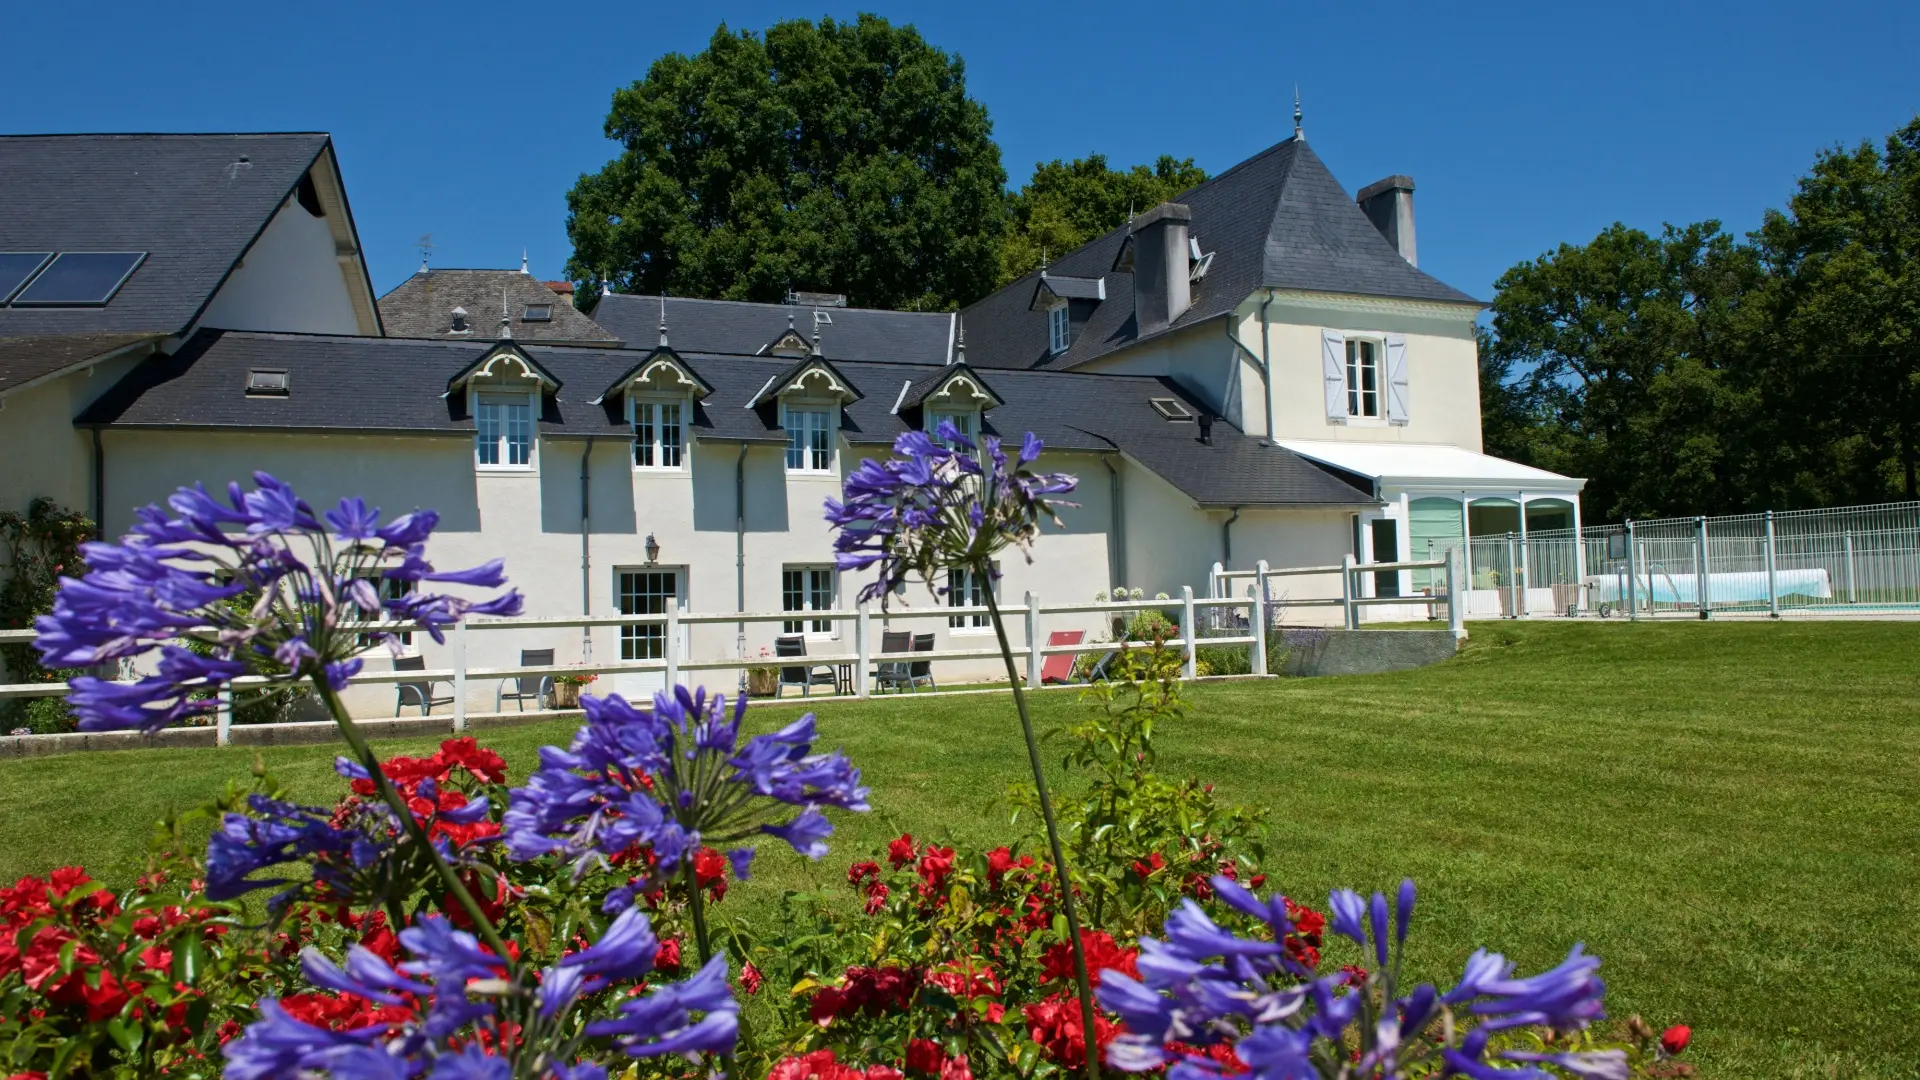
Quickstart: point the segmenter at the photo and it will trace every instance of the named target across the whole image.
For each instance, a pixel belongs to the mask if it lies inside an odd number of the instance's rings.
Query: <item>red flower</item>
[[[1005,1006],[999,1002],[990,1002],[986,1008],[986,1014],[989,1022],[997,1024],[1003,1019],[1006,1011]]]
[[[54,896],[64,897],[76,887],[91,880],[86,871],[82,867],[70,866],[56,869],[48,875],[48,882]]]
[[[895,870],[912,862],[915,857],[915,846],[911,833],[905,833],[888,844],[888,858],[891,865]]]
[[[1166,861],[1160,853],[1152,852],[1144,861],[1136,860],[1132,865],[1132,872],[1143,881],[1166,865]]]
[[[907,1072],[934,1075],[940,1074],[947,1061],[947,1055],[939,1044],[923,1038],[916,1038],[909,1041],[906,1048],[904,1064]]]
[[[743,965],[739,978],[740,984],[749,995],[755,994],[763,983],[764,977],[758,968],[749,961]]]
[[[987,853],[989,884],[998,888],[1003,882],[1004,876],[1009,870],[1031,868],[1034,864],[1034,858],[1029,855],[1015,859],[1008,847],[1003,846]]]
[[[878,878],[881,872],[880,868],[876,862],[870,860],[855,863],[850,866],[847,873],[847,878],[850,885],[858,889],[868,878]]]
[[[941,1072],[941,1080],[973,1080],[968,1063],[968,1058],[964,1054],[948,1060]]]
[[[836,987],[823,987],[815,992],[809,1003],[809,1015],[812,1022],[825,1028],[840,1012],[848,1007],[848,996],[846,992]]]
[[[1211,898],[1213,894],[1213,889],[1205,876],[1198,874],[1193,874],[1186,880],[1186,886],[1194,898],[1201,901],[1205,901]]]
[[[149,946],[138,953],[139,962],[150,970],[159,971],[165,971],[170,968],[173,956],[172,950],[158,946]]]
[[[477,870],[466,870],[460,876],[462,883],[488,920],[497,924],[505,914],[507,900],[512,896],[513,888],[504,875],[496,875],[491,896],[483,886]],[[465,929],[472,929],[473,921],[462,906],[449,891],[442,897],[442,906],[455,926]]]
[[[1082,946],[1086,956],[1090,984],[1097,988],[1100,983],[1101,971],[1117,970],[1135,979],[1139,977],[1137,963],[1139,954],[1137,949],[1124,949],[1119,947],[1111,935],[1101,931],[1090,931],[1082,929],[1081,934]],[[1047,948],[1043,958],[1042,981],[1059,980],[1069,982],[1076,981],[1072,946],[1064,941]]]
[[[768,1080],[901,1080],[902,1073],[886,1065],[869,1066],[864,1072],[858,1068],[838,1062],[832,1049],[821,1049],[805,1055],[785,1058],[776,1064],[768,1073]]]
[[[1257,873],[1250,878],[1247,883],[1248,890],[1256,890],[1264,886],[1267,879],[1267,875],[1263,873]]]
[[[941,848],[928,843],[917,867],[917,872],[923,883],[919,890],[923,896],[931,896],[941,888],[946,878],[951,874],[954,862],[955,852],[953,848]]]
[[[727,889],[726,873],[728,865],[728,859],[719,852],[709,847],[702,847],[694,854],[693,867],[698,887],[708,891],[713,901],[718,902],[724,899]]]
[[[405,1022],[414,1017],[412,1010],[399,1006],[380,1005],[352,994],[335,995],[315,993],[288,994],[280,1000],[280,1005],[291,1017],[314,1026],[336,1031],[352,1031],[374,1026],[388,1026]]]
[[[867,894],[867,899],[864,910],[867,915],[874,915],[884,908],[890,893],[889,887],[885,884],[876,880],[869,888]]]
[[[86,971],[76,969],[57,985],[43,991],[48,1000],[66,1006],[85,1006],[87,1017],[91,1023],[108,1019],[118,1014],[130,999],[130,993],[137,993],[141,988],[139,983],[121,984],[110,971],[102,968],[97,970],[98,980],[90,986]]]
[[[1023,1011],[1032,1039],[1041,1045],[1051,1059],[1069,1071],[1079,1070],[1085,1063],[1086,1045],[1079,1003],[1076,999],[1063,995],[1038,1003],[1025,1006]],[[1108,1046],[1114,1038],[1125,1031],[1124,1026],[1096,1012],[1096,1052],[1103,1057]]]
[[[997,997],[1002,993],[1002,988],[993,970],[985,965],[969,966],[967,970],[951,968],[927,973],[924,977],[924,983],[945,991],[956,999],[968,999],[982,997]]]
[[[501,756],[490,749],[478,746],[475,738],[468,736],[444,741],[438,755],[445,763],[463,768],[483,783],[496,784],[505,782],[506,777],[506,764]]]
[[[1690,1043],[1691,1031],[1687,1025],[1673,1025],[1665,1030],[1660,1038],[1660,1044],[1668,1055],[1677,1055],[1683,1052]]]
[[[1345,985],[1353,987],[1361,986],[1368,979],[1368,973],[1365,968],[1357,965],[1346,965],[1341,968],[1341,972]]]
[[[669,938],[660,942],[657,948],[654,963],[655,968],[667,973],[677,973],[681,966],[681,947],[678,939]]]

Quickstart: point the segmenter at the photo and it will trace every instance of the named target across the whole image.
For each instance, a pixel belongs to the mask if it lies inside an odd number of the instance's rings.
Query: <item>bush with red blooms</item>
[[[249,1013],[244,984],[263,973],[270,958],[249,948],[250,935],[232,934],[238,912],[230,905],[206,903],[158,873],[142,877],[134,888],[115,894],[77,867],[66,867],[42,877],[27,876],[0,891],[0,1065],[14,1075],[108,1075],[116,1069],[137,1076],[164,1075],[204,1063],[209,1033],[222,1020]]]

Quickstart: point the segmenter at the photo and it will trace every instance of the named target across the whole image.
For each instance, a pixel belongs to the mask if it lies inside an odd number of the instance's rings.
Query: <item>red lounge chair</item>
[[[1041,676],[1042,684],[1064,684],[1071,681],[1077,653],[1046,654],[1043,661]],[[1061,630],[1050,632],[1047,644],[1050,647],[1078,645],[1085,641],[1086,630]]]

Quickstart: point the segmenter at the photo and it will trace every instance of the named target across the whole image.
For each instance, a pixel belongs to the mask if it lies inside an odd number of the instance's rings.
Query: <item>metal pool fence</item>
[[[1810,613],[1823,615],[1920,613],[1920,503],[1910,502],[1814,510],[1631,521],[1624,524],[1471,538],[1470,579],[1473,589],[1497,594],[1501,614],[1589,614],[1629,616]]]

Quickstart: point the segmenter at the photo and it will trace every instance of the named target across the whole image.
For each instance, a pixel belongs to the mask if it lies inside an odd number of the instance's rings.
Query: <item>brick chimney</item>
[[[1356,195],[1356,201],[1376,228],[1410,264],[1417,266],[1413,204],[1414,182],[1410,176],[1393,175],[1366,186]]]
[[[1162,330],[1185,313],[1191,303],[1189,229],[1191,214],[1189,206],[1168,202],[1159,204],[1133,221],[1131,238],[1137,335],[1143,336]]]

